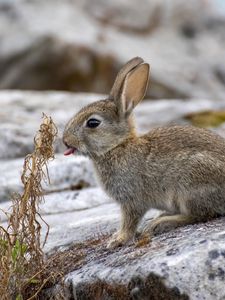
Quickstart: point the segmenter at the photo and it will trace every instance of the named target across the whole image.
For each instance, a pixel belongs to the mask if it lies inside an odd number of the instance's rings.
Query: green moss
[[[185,118],[186,119],[190,121],[192,125],[200,127],[207,127],[205,128],[212,127],[217,127],[221,125],[221,124],[225,122],[225,111],[205,111],[203,112],[195,113],[187,115]]]

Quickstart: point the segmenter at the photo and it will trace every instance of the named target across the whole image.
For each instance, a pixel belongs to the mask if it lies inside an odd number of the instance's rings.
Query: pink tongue
[[[75,152],[75,148],[68,148],[64,153],[65,157],[66,156],[73,154]]]

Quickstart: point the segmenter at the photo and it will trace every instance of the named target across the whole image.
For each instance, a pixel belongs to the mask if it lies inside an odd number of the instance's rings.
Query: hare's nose
[[[68,144],[64,138],[63,137],[63,142],[66,147],[69,148],[70,148],[69,144]]]

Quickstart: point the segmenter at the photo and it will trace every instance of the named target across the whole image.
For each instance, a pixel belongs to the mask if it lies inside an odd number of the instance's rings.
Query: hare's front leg
[[[107,246],[109,248],[114,248],[123,245],[134,237],[137,226],[140,220],[143,215],[144,214],[133,209],[132,209],[131,205],[127,204],[128,205],[122,205],[121,208],[121,216],[122,214],[121,225],[120,230],[113,235],[109,242]]]
[[[178,214],[180,215],[166,215],[158,217],[150,222],[146,228],[144,229],[144,233],[148,233],[151,236],[167,232],[181,226],[183,226],[199,222],[199,218],[197,218],[193,216],[189,216]]]

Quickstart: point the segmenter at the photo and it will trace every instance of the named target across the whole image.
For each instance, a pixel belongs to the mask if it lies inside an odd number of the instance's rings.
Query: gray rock
[[[208,300],[225,298],[225,292],[223,288],[225,277],[225,249],[224,242],[225,234],[224,225],[225,219],[221,218],[204,224],[198,224],[181,228],[169,233],[156,237],[148,244],[136,247],[133,245],[110,251],[106,249],[106,240],[104,239],[96,245],[84,245],[86,256],[81,266],[71,273],[66,276],[66,281],[68,297],[74,297],[74,299],[96,299],[97,295],[101,295],[99,299],[158,299],[191,299],[195,300],[200,299]],[[75,247],[70,249],[75,252]]]
[[[45,92],[32,92],[10,91],[0,91],[1,112],[0,117],[0,136],[1,140],[0,151],[0,158],[11,158],[20,157],[32,152],[33,148],[33,137],[40,125],[43,112],[53,117],[59,129],[58,139],[56,145],[56,151],[63,151],[64,147],[62,147],[61,139],[62,131],[66,123],[77,110],[94,100],[98,99],[98,95],[73,94],[67,93]]]
[[[46,193],[50,193],[63,191],[70,190],[74,190],[96,185],[96,181],[94,177],[93,167],[90,161],[86,158],[79,156],[66,158],[61,155],[57,155],[54,161],[49,163],[49,176],[51,181],[49,185],[48,182],[43,182],[43,187]],[[0,172],[3,176],[0,176],[0,202],[3,202],[9,200],[14,192],[22,192],[22,184],[20,178],[22,171],[23,159],[15,159],[17,160],[0,161]]]
[[[80,202],[82,202],[82,206],[84,206],[87,195],[90,197],[88,201],[96,200],[98,196],[98,205],[93,203],[93,207],[88,207],[80,210],[76,208],[76,199],[70,209],[71,211],[54,214],[44,216],[45,221],[49,224],[50,228],[49,237],[44,249],[47,252],[53,252],[56,250],[69,248],[70,244],[84,242],[91,239],[98,239],[103,234],[110,234],[118,228],[119,220],[119,207],[114,203],[106,203],[110,200],[102,195],[101,190],[95,190],[94,194],[90,192],[86,194],[86,190],[80,197]],[[43,234],[45,233],[45,229],[43,227]],[[78,202],[78,208],[81,206]],[[63,201],[62,197],[60,201]],[[75,210],[73,211],[74,206]]]
[[[49,237],[44,248],[45,252],[53,252],[56,250],[60,250],[68,248],[71,244],[84,242],[88,240],[98,239],[99,237],[111,234],[118,229],[120,220],[119,207],[116,203],[112,202],[110,198],[99,188],[90,188],[82,191],[70,192],[63,192],[58,195],[54,194],[50,197],[46,195],[45,202],[41,207],[42,215],[50,227]],[[146,222],[158,216],[161,212],[155,209],[152,209],[146,214],[145,219],[141,222],[139,231],[141,231]],[[45,228],[42,232],[45,233]]]
[[[28,2],[24,0],[8,1],[2,0],[0,4],[0,36],[1,40],[0,59],[0,88],[37,89],[54,89],[108,93],[118,69],[131,57],[139,55],[151,63],[151,85],[147,95],[156,98],[178,98],[189,97],[224,99],[225,90],[224,83],[224,15],[213,0],[208,1],[200,0],[183,1],[143,0],[141,7],[138,0],[114,1],[104,1],[100,0],[90,1],[57,1],[53,0]],[[52,11],[54,7],[54,18],[52,18]]]
[[[55,192],[45,195],[44,202],[40,204],[40,211],[42,216],[49,226],[50,228],[48,240],[44,248],[46,252],[52,252],[56,249],[66,249],[70,244],[75,242],[80,243],[90,239],[97,238],[102,235],[110,234],[118,228],[119,222],[119,206],[115,203],[98,187],[91,187],[80,190]],[[1,203],[0,219],[5,225],[7,219],[5,214],[1,211],[10,212],[11,201]],[[145,219],[140,226],[143,227],[146,221],[158,216],[160,212],[154,209],[147,214]],[[45,225],[43,224],[42,234],[43,239],[47,229]]]

